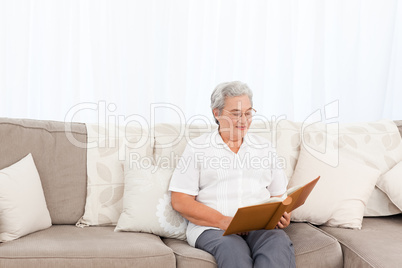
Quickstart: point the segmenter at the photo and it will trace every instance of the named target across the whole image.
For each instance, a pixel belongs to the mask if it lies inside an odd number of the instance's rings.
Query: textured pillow
[[[77,222],[77,226],[106,225],[115,225],[121,213],[123,204],[124,180],[123,166],[129,150],[135,150],[138,154],[143,155],[152,154],[151,142],[147,130],[141,127],[134,126],[120,127],[113,125],[104,126],[95,124],[87,124],[87,141],[88,145],[87,154],[87,173],[88,177],[87,186],[87,195],[84,216]]]
[[[4,242],[13,240],[30,233],[45,229],[51,226],[51,218],[46,203],[39,175],[35,165],[31,154],[28,155],[16,163],[6,168],[0,170],[0,242]]]
[[[390,199],[401,211],[402,209],[402,162],[400,162],[389,171],[382,176],[377,184],[378,186]]]
[[[303,144],[307,145],[308,150],[321,159],[325,158],[330,162],[337,159],[336,150],[345,157],[349,157],[354,160],[364,165],[370,166],[379,170],[382,175],[392,168],[397,163],[402,160],[402,143],[400,134],[394,122],[390,120],[382,120],[374,122],[339,124],[339,129],[337,124],[328,124],[316,123],[305,127],[302,132]],[[383,216],[397,214],[401,212],[378,187],[375,187],[368,201],[364,215],[367,216]],[[326,152],[327,147],[335,149]]]
[[[370,196],[380,175],[379,170],[360,163],[340,152],[338,165],[334,167],[317,158],[308,152],[303,144],[301,149],[299,159],[295,171],[289,184],[289,187],[304,184],[319,176],[322,177],[306,201],[304,205],[293,211],[291,217],[293,221],[306,221],[314,224],[348,228],[355,228],[360,229],[365,207]]]
[[[147,158],[142,158],[141,163],[137,162],[130,166],[130,161],[126,161],[124,174],[125,178],[125,187],[123,201],[123,211],[118,221],[115,231],[134,231],[152,233],[164,237],[186,240],[186,234],[187,221],[177,212],[171,207],[171,201],[170,192],[167,191],[174,168],[163,168],[145,163],[152,163],[152,158],[148,157],[149,161],[143,161]]]

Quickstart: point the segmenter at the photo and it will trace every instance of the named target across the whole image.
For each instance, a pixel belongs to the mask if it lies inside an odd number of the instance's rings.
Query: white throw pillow
[[[45,199],[40,178],[31,154],[28,155],[16,163],[6,168],[0,170],[0,242],[4,242],[14,240],[22,236],[50,227],[52,223]]]
[[[167,191],[174,168],[162,168],[149,164],[153,161],[151,157],[146,157],[130,166],[129,160],[125,162],[125,168],[124,172],[125,180],[125,185],[123,201],[123,211],[118,221],[115,231],[134,231],[152,233],[164,237],[175,238],[185,240],[186,234],[187,221],[176,211],[171,207],[171,201],[170,192]]]
[[[322,176],[319,181],[307,199],[304,205],[293,211],[291,217],[292,220],[301,222],[306,221],[314,224],[348,228],[355,228],[360,229],[365,207],[370,196],[380,175],[379,170],[360,163],[351,158],[341,154],[340,153],[338,166],[333,167],[312,155],[302,146],[298,162],[292,178],[289,183],[289,187],[305,184],[318,176]]]
[[[377,184],[378,186],[390,199],[401,211],[402,209],[402,161],[401,161],[389,171],[382,176]]]

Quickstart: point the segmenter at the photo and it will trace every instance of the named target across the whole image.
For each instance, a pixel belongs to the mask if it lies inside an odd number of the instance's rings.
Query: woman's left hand
[[[281,229],[286,228],[290,223],[290,217],[291,213],[284,212],[283,216],[282,216],[277,225],[275,228],[278,229],[278,228]]]

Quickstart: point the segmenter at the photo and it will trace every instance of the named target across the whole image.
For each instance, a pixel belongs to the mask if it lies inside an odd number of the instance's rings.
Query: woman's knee
[[[218,251],[222,252],[226,252],[227,250],[238,251],[243,251],[250,252],[247,244],[243,238],[237,235],[232,235],[224,236],[218,232],[214,232],[214,230],[208,231],[207,231],[202,234],[199,238],[196,243],[196,247],[207,251],[211,253]]]
[[[248,245],[247,244],[244,239],[237,235],[230,235],[228,236],[222,236],[217,242],[217,247],[229,249],[231,250],[244,252],[245,251],[249,251]]]
[[[209,237],[204,236],[201,240],[197,241],[197,247],[206,251],[213,255],[218,263],[219,267],[252,267],[253,263],[250,250],[245,240],[241,237],[237,235],[221,236],[223,235],[215,236],[212,231],[211,233],[207,234]]]
[[[293,250],[293,244],[289,237],[288,236],[283,230],[279,229],[275,229],[273,230],[262,230],[256,231],[251,235],[255,236],[250,239],[255,240],[251,243],[254,244],[260,244],[260,245],[256,247],[260,247],[262,243],[263,244],[271,245],[275,245],[276,248],[287,248],[285,249],[292,248]]]
[[[284,231],[276,229],[274,230],[263,230],[253,233],[249,243],[252,250],[252,254],[254,261],[255,267],[265,267],[269,266],[274,267],[294,267],[295,259],[294,250],[292,242]]]
[[[275,240],[277,244],[277,247],[281,248],[283,250],[294,252],[293,245],[292,241],[290,239],[286,233],[282,230],[279,230],[283,232],[278,232],[275,234],[276,236]]]

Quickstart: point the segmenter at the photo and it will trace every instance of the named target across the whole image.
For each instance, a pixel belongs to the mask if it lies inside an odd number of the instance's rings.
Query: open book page
[[[288,196],[292,194],[294,192],[302,187],[303,186],[295,186],[290,188],[286,191],[285,195]]]
[[[286,199],[286,196],[284,195],[281,197],[271,197],[264,200],[262,200],[259,202],[255,202],[252,204],[250,205],[256,205],[272,203],[277,202],[281,202]]]
[[[248,204],[245,206],[257,205],[271,203],[277,202],[281,202],[283,201],[290,195],[294,192],[304,186],[295,186],[290,188],[280,197],[269,197],[258,202],[253,202],[252,204]]]

